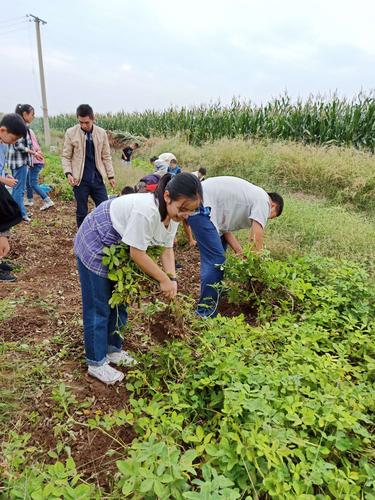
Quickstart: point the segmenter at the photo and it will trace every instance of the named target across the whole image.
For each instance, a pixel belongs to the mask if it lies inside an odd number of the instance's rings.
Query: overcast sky
[[[0,12],[0,36],[1,78],[0,111],[13,111],[17,103],[31,103],[40,115],[41,101],[34,23],[24,22],[22,17],[30,12],[48,22],[41,28],[49,113],[73,112],[79,103],[90,103],[97,112],[140,111],[151,108],[160,110],[171,105],[189,105],[220,101],[226,105],[234,95],[257,103],[264,102],[286,91],[294,98],[337,91],[339,95],[351,97],[361,90],[369,91],[375,88],[375,0],[283,0],[190,0],[185,2],[176,0],[65,0],[57,3],[50,0],[18,0]]]

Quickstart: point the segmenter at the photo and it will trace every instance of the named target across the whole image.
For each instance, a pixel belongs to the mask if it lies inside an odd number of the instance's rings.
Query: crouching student
[[[225,261],[225,254],[228,244],[240,256],[242,252],[242,247],[232,232],[241,229],[250,228],[249,239],[254,246],[255,251],[261,251],[263,247],[263,240],[265,227],[268,220],[280,216],[284,205],[283,198],[277,193],[268,193],[261,188],[243,179],[230,176],[210,177],[202,183],[204,202],[201,206],[199,214],[189,217],[188,221],[197,242],[200,253],[201,266],[200,275],[201,286],[199,303],[196,313],[203,317],[216,317],[219,297],[218,284],[222,281],[223,273],[220,267]]]
[[[177,284],[175,276],[175,262],[173,248],[173,243],[179,222],[192,215],[203,200],[201,182],[191,174],[186,173],[172,178],[170,174],[163,176],[156,191],[152,193],[130,194],[103,202],[88,215],[79,229],[75,239],[74,250],[77,258],[82,294],[85,353],[89,374],[107,384],[112,384],[123,380],[124,374],[110,366],[110,363],[130,365],[136,364],[135,360],[122,348],[122,338],[116,332],[116,325],[125,326],[127,319],[127,312],[125,306],[112,309],[108,303],[112,293],[113,283],[108,278],[108,268],[102,264],[103,247],[123,242],[130,247],[130,256],[140,269],[159,282],[161,292],[168,298],[173,299],[177,293]],[[145,253],[149,246],[164,246],[166,250],[161,254],[162,269]]]
[[[22,214],[18,205],[13,199],[3,184],[13,187],[18,182],[12,177],[8,178],[0,171],[0,263],[0,281],[15,281],[16,277],[9,272],[12,268],[9,264],[2,262],[2,258],[6,257],[10,250],[10,247],[8,239],[9,235],[9,229],[22,221]],[[7,114],[0,120],[0,144],[13,144],[18,140],[27,136],[27,129],[24,120],[17,114]]]

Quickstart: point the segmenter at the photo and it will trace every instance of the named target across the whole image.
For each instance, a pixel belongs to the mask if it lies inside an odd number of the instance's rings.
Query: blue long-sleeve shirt
[[[3,143],[0,143],[0,177],[5,177],[6,173],[5,172],[5,168],[8,152],[8,145]]]

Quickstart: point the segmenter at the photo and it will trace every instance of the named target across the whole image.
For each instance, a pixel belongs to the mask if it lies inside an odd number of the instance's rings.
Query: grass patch
[[[168,140],[154,139],[145,145],[143,151],[144,157],[166,151],[171,151],[175,154],[182,166],[189,170],[196,169],[198,165],[207,166],[209,176],[226,175],[233,175],[241,177],[261,186],[268,191],[277,189],[282,193],[286,191],[299,191],[324,197],[336,204],[346,204],[375,216],[375,159],[372,154],[349,148],[306,146],[292,142],[278,142],[225,139],[194,148],[177,137]]]
[[[266,230],[266,246],[276,255],[295,253],[302,255],[312,254],[339,258],[343,257],[354,260],[373,262],[375,258],[375,224],[359,214],[351,212],[342,207],[329,205],[325,200],[304,199],[297,195],[290,194],[285,197],[285,208],[281,217],[268,222]],[[248,231],[240,231],[242,241],[247,238]]]
[[[14,314],[16,306],[16,302],[8,299],[1,299],[0,302],[0,322],[11,318]]]

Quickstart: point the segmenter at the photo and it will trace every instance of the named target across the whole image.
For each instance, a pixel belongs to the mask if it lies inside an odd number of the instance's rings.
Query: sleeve
[[[250,219],[255,221],[259,223],[263,228],[264,229],[266,225],[268,219],[269,211],[269,205],[268,201],[264,200],[257,200],[251,210],[249,217]]]
[[[171,224],[173,224],[173,229],[166,239],[164,243],[164,246],[167,248],[173,248],[176,235],[179,224],[179,223],[172,221]]]
[[[29,129],[31,138],[33,145],[33,149],[36,151],[41,151],[41,150],[40,143],[39,145],[38,139],[35,133],[32,129]]]
[[[131,216],[127,223],[124,231],[122,235],[122,240],[125,244],[143,251],[147,250],[151,243],[153,238],[153,228],[152,221],[144,215],[138,212],[133,211]]]
[[[17,140],[13,145],[13,147],[15,151],[26,152],[26,149],[27,147],[25,143],[25,140],[21,138],[22,139]]]
[[[104,132],[103,146],[102,153],[102,159],[107,175],[108,179],[111,179],[115,177],[115,175],[113,167],[111,154],[109,142],[108,137],[105,131]]]
[[[73,146],[68,131],[65,134],[64,143],[62,152],[61,157],[64,174],[68,174],[68,173],[72,174],[72,166]]]

